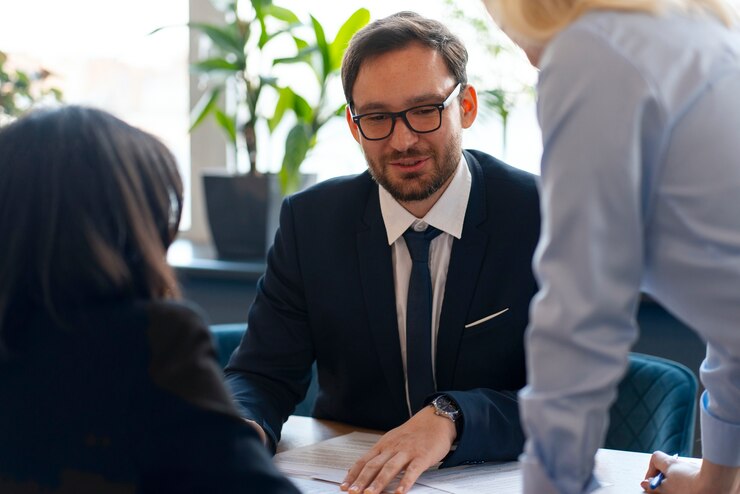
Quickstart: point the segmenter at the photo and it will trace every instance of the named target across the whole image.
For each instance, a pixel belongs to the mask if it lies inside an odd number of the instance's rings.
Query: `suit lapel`
[[[380,209],[379,199],[376,185],[370,192],[362,224],[358,227],[357,244],[362,287],[369,323],[369,327],[391,396],[389,403],[401,403],[406,410],[406,400],[402,358],[400,348],[395,297],[391,250],[387,242],[387,236]]]
[[[449,265],[437,339],[436,374],[438,390],[447,390],[451,388],[457,361],[459,346],[467,316],[474,293],[490,235],[480,226],[486,218],[485,210],[486,194],[482,170],[476,159],[466,151],[465,157],[472,175],[472,185],[461,238],[454,240]]]

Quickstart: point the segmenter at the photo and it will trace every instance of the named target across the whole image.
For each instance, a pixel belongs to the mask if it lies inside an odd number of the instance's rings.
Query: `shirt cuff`
[[[740,466],[740,424],[736,424],[724,421],[711,414],[708,409],[709,401],[709,394],[705,390],[700,400],[701,406],[701,424],[702,446],[703,458],[715,464],[732,467],[736,467]]]
[[[555,480],[549,477],[539,461],[530,455],[524,454],[520,455],[519,460],[522,466],[522,478],[523,494],[561,494],[561,492],[577,492],[580,494],[588,494],[598,489],[602,486],[593,475],[583,490],[574,490],[566,486],[562,491],[557,488]]]

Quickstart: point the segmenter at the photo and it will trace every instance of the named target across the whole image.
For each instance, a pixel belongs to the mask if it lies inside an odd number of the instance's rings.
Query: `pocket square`
[[[465,329],[481,324],[502,314],[508,311],[509,309],[510,308],[506,308],[502,310],[470,323],[465,325]]]

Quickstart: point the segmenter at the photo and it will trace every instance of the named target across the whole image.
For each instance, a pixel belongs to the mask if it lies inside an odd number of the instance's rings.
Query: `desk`
[[[602,482],[612,484],[596,492],[600,494],[637,494],[644,493],[639,484],[644,477],[650,458],[650,454],[602,449],[597,453],[597,471]],[[298,416],[291,416],[283,427],[282,438],[277,449],[280,452],[308,445],[355,431],[368,432],[379,432],[374,430],[355,427],[341,423]]]

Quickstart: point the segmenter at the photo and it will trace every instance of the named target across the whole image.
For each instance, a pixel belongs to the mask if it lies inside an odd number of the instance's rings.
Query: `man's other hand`
[[[374,447],[352,466],[340,488],[353,494],[379,494],[402,471],[406,470],[394,493],[405,494],[423,472],[443,459],[448,453],[456,437],[455,424],[448,418],[436,415],[432,407],[427,406],[402,425],[388,432],[376,443]]]

